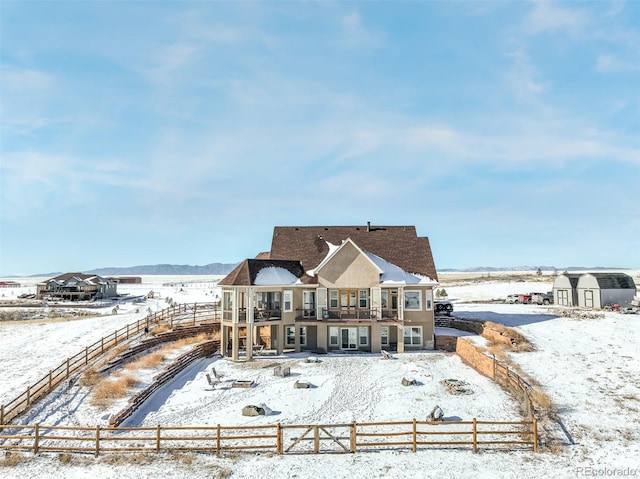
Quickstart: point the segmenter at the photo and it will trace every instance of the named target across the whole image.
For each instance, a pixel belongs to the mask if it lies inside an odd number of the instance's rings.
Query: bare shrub
[[[59,453],[58,459],[61,464],[68,464],[71,462],[72,458],[72,454],[70,453],[61,453],[60,455]]]
[[[6,452],[3,459],[0,461],[0,465],[4,467],[15,467],[21,463],[25,459],[23,454],[11,452]]]

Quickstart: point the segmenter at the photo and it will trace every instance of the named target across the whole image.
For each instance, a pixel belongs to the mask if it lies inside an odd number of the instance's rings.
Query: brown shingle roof
[[[254,284],[257,275],[263,268],[273,267],[284,268],[298,278],[306,276],[302,267],[299,261],[285,260],[259,259],[247,259],[242,262],[217,284],[224,286],[248,286]]]
[[[271,259],[300,261],[305,271],[309,270],[315,267],[322,261],[329,251],[327,241],[335,245],[340,245],[344,239],[350,238],[362,249],[378,256],[410,273],[417,273],[437,280],[437,274],[428,238],[417,236],[415,226],[364,226],[280,226],[274,227],[270,255]]]

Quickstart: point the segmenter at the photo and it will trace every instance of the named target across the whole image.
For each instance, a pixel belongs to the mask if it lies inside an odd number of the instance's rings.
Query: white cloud
[[[550,1],[545,0],[533,2],[533,8],[525,20],[525,28],[528,34],[537,34],[545,32],[554,32],[567,33],[573,36],[580,35],[589,24],[589,19],[586,13],[581,10],[560,7]]]
[[[603,73],[637,72],[640,71],[640,65],[637,61],[633,62],[624,61],[618,57],[613,55],[602,54],[597,57],[595,67],[596,71]]]

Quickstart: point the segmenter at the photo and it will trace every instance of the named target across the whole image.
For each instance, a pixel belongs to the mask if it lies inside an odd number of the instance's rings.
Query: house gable
[[[316,271],[318,276],[318,281],[321,285],[332,288],[349,287],[356,285],[360,287],[373,287],[379,285],[380,280],[380,276],[382,272],[358,246],[352,241],[349,238],[324,261],[320,265]]]

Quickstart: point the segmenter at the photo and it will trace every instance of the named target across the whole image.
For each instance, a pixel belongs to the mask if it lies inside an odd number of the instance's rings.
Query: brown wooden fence
[[[360,451],[405,450],[416,451],[433,448],[470,448],[474,453],[481,449],[529,449],[538,452],[537,421],[507,422],[478,421],[474,417],[473,421],[445,422],[408,421],[309,425],[287,425],[283,424],[236,426],[168,427],[86,427],[30,425],[0,425],[0,450],[41,452],[91,453],[97,456],[102,453],[121,452],[153,452],[194,451],[222,453],[228,451],[262,451],[285,454],[355,453]]]
[[[4,404],[0,405],[0,424],[8,423],[26,411],[35,403],[43,398],[59,385],[113,348],[140,335],[153,325],[166,324],[172,328],[177,326],[192,325],[202,322],[219,320],[220,314],[219,307],[213,303],[195,303],[174,305],[161,311],[150,314],[146,317],[124,327],[88,346],[77,354],[69,358],[56,368],[51,370],[45,376],[26,388],[25,392]]]

